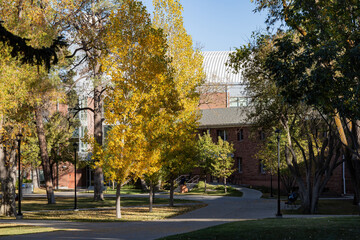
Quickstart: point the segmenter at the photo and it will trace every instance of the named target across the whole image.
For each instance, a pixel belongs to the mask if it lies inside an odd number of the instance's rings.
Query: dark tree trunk
[[[149,188],[149,212],[152,212],[153,204],[153,199],[154,189],[154,185],[152,181],[150,181]]]
[[[102,86],[97,86],[94,90],[94,138],[96,142],[99,146],[102,146],[103,142],[102,118],[102,100],[101,95],[103,90]],[[95,201],[104,200],[103,189],[103,172],[101,167],[96,167],[94,173],[94,199]]]
[[[204,186],[204,191],[206,194],[207,190],[207,175],[205,175]]]
[[[170,180],[170,195],[169,202],[169,206],[172,207],[174,206],[174,180],[172,177]]]
[[[360,164],[357,160],[352,159],[352,157],[346,157],[346,165],[348,169],[350,174],[351,180],[354,190],[354,194],[353,203],[354,205],[358,205],[359,204],[360,196],[360,178],[359,174],[356,173],[359,172]]]
[[[48,204],[55,204],[55,200],[53,188],[53,183],[51,173],[51,169],[47,148],[47,143],[45,134],[45,130],[43,122],[43,118],[42,113],[40,107],[37,107],[35,110],[36,124],[36,128],[38,137],[40,152],[41,160],[44,174],[47,196]]]
[[[15,148],[10,149],[9,154],[1,143],[0,148],[0,172],[1,190],[2,194],[0,210],[0,214],[2,215],[15,217],[16,215],[15,189],[16,167]]]

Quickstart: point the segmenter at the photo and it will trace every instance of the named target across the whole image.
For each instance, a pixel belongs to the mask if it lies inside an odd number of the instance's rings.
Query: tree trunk
[[[318,206],[318,200],[321,193],[320,192],[320,185],[319,180],[315,179],[314,181],[315,183],[313,187],[312,192],[311,201],[310,214],[313,214],[317,212]]]
[[[121,214],[120,197],[121,183],[119,182],[117,182],[116,195],[116,216],[117,218],[121,218],[122,217]]]
[[[101,97],[102,91],[102,86],[97,86],[94,90],[94,138],[96,142],[99,146],[103,146],[103,140],[102,119],[102,101]],[[95,201],[104,200],[103,189],[103,173],[102,168],[97,166],[95,169],[94,174],[94,199]]]
[[[205,175],[204,186],[204,191],[206,194],[207,190],[207,175]]]
[[[55,204],[55,199],[54,195],[52,178],[51,173],[49,158],[47,148],[47,143],[45,134],[45,130],[43,122],[43,118],[40,107],[37,107],[35,110],[36,124],[36,128],[38,137],[40,152],[45,181],[45,183],[47,195],[48,204]]]
[[[35,189],[39,188],[39,180],[38,171],[37,167],[32,167],[32,180],[33,188]]]
[[[174,180],[172,177],[170,180],[170,195],[169,202],[169,206],[172,207],[174,206]]]
[[[0,172],[1,190],[2,194],[0,210],[0,214],[2,215],[14,217],[16,216],[15,188],[16,168],[16,160],[15,156],[16,156],[14,147],[11,149],[10,156],[8,156],[7,152],[4,146],[0,144]]]
[[[155,195],[158,188],[158,187],[154,185],[153,188],[153,197],[152,201],[154,204],[155,200]]]
[[[227,193],[226,179],[226,177],[224,177],[224,192]]]
[[[153,201],[154,187],[152,181],[150,181],[149,188],[149,212],[152,212],[153,205]]]

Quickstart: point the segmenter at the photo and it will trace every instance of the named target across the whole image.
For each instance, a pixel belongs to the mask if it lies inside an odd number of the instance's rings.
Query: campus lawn
[[[47,204],[47,199],[44,197],[40,198],[34,197],[31,197],[22,199],[22,210],[25,211],[53,210],[74,209],[74,197],[56,197],[56,204]],[[93,197],[77,197],[77,206],[79,209],[94,208],[108,208],[115,207],[115,203],[116,199],[113,197],[105,197],[105,201],[93,201]],[[126,207],[131,206],[148,206],[149,202],[148,198],[142,197],[121,197],[121,205]],[[169,204],[169,198],[154,198],[154,204]],[[175,199],[175,204],[186,203],[196,203],[196,201],[177,199]]]
[[[172,207],[166,207],[170,199],[164,198],[155,198],[153,212],[149,213],[148,198],[138,197],[125,197],[121,198],[122,213],[123,215],[121,219],[116,219],[115,204],[115,198],[106,197],[104,201],[93,201],[91,197],[79,197],[77,206],[81,210],[77,211],[74,211],[74,198],[64,197],[56,197],[56,204],[47,204],[47,198],[31,198],[24,198],[22,202],[22,210],[24,215],[24,219],[53,220],[84,221],[138,221],[155,220],[173,217],[205,206],[207,205],[197,201],[177,199],[174,200],[175,204],[181,204],[185,203],[185,205]],[[9,217],[0,217],[0,219],[14,219]],[[192,203],[187,206],[186,203]],[[157,205],[162,204],[162,206]]]
[[[176,235],[164,238],[161,240],[179,240],[184,239],[188,240],[205,239],[209,240],[248,239],[246,240],[259,239],[275,240],[284,239],[295,239],[300,240],[305,239],[328,240],[336,240],[340,239],[345,240],[353,240],[360,239],[360,217],[343,217],[341,218],[324,218],[302,219],[271,219],[244,221],[234,222],[203,229],[188,233]]]
[[[206,204],[198,204],[194,205],[187,205],[170,207],[164,206],[154,206],[152,212],[149,212],[149,207],[126,207],[121,209],[122,217],[121,219],[116,218],[116,209],[98,209],[94,210],[64,211],[57,211],[35,212],[28,212],[24,213],[24,219],[51,220],[80,221],[78,222],[102,222],[125,221],[144,221],[159,220],[173,217],[206,206]]]
[[[38,226],[26,225],[14,224],[0,223],[0,236],[19,235],[24,234],[39,233],[46,232],[59,231],[59,229],[55,229],[50,227],[44,227]]]
[[[316,214],[333,215],[359,215],[359,208],[357,205],[353,205],[353,200],[349,199],[320,199],[318,205],[318,210]],[[303,214],[303,210],[301,207],[298,209],[287,209],[283,210],[283,213],[288,214]],[[301,203],[298,199],[296,202],[297,206],[301,205]]]
[[[227,193],[224,192],[224,186],[222,185],[217,185],[207,184],[207,189],[206,193],[205,190],[203,182],[200,182],[199,184],[192,189],[187,193],[185,193],[189,195],[194,194],[210,195],[219,196],[233,196],[240,197],[244,194],[232,187],[228,186],[227,187]]]

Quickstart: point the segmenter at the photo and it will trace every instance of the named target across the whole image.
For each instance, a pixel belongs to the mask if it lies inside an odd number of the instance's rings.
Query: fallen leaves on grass
[[[116,221],[145,221],[158,220],[172,217],[197,209],[206,206],[206,204],[195,204],[197,205],[192,205],[169,207],[153,207],[153,211],[149,212],[149,207],[130,207],[121,209],[122,215],[122,219],[117,219],[115,209],[94,209],[90,210],[70,211],[52,211],[32,212],[28,212],[24,215],[24,219],[58,220],[77,221],[97,221],[101,222]]]

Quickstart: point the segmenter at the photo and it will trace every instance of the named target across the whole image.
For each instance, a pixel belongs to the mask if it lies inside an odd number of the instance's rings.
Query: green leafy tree
[[[69,141],[72,136],[75,129],[78,125],[78,121],[74,119],[71,113],[62,113],[55,111],[57,112],[49,113],[48,117],[45,118],[46,120],[45,126],[47,143],[47,149],[49,157],[52,181],[55,182],[53,168],[60,162],[73,161],[73,147],[70,141]],[[40,152],[37,134],[34,125],[30,125],[31,133],[24,140],[24,146],[22,149],[22,154],[23,158],[22,162],[24,166],[29,168],[35,172],[37,172],[37,168],[41,165]]]
[[[340,142],[336,140],[334,133],[335,125],[331,118],[322,118],[320,114],[317,110],[302,103],[292,104],[286,103],[281,93],[282,89],[275,84],[277,80],[271,72],[265,67],[270,53],[274,48],[274,41],[283,36],[281,34],[277,36],[270,36],[258,35],[254,44],[242,47],[235,53],[231,55],[230,65],[237,71],[243,69],[245,78],[247,79],[248,85],[247,89],[252,95],[252,111],[249,115],[249,121],[253,122],[256,129],[261,128],[268,132],[270,136],[274,129],[278,128],[283,130],[282,139],[286,164],[293,177],[295,178],[298,186],[303,209],[308,213],[312,213],[316,212],[318,199],[330,178],[334,169],[341,164],[340,153]],[[266,145],[265,150],[261,150],[258,154],[262,155],[267,152]],[[265,161],[274,157],[266,157],[262,156]],[[326,133],[326,138],[321,134]]]
[[[156,28],[162,29],[167,38],[167,51],[166,55],[172,60],[169,69],[174,78],[175,88],[178,97],[176,101],[180,104],[181,110],[168,119],[166,126],[169,132],[167,139],[162,149],[163,167],[164,178],[170,182],[170,206],[173,206],[174,182],[178,175],[188,172],[194,164],[194,150],[196,143],[196,131],[200,114],[198,109],[199,97],[198,89],[204,79],[204,75],[202,67],[203,58],[199,50],[194,50],[191,36],[187,34],[186,30],[184,27],[182,13],[182,7],[179,0],[153,0],[154,9],[154,19],[153,23]]]
[[[359,89],[359,72],[360,62],[358,57],[360,53],[359,47],[360,37],[359,18],[360,14],[358,1],[348,0],[342,1],[338,0],[330,1],[302,1],[298,0],[292,1],[285,0],[269,1],[255,0],[258,11],[268,10],[268,23],[272,24],[277,21],[283,21],[287,29],[285,34],[277,40],[274,49],[270,54],[265,65],[276,80],[278,86],[282,88],[282,94],[287,102],[292,103],[303,102],[320,110],[322,114],[333,117],[337,127],[338,135],[346,149],[345,157],[352,177],[355,191],[354,203],[358,204],[360,193],[360,169],[358,149],[359,143],[358,137],[360,113],[358,87]]]
[[[0,87],[3,91],[0,95],[0,169],[1,191],[2,194],[0,210],[0,215],[10,216],[14,217],[16,215],[15,196],[15,181],[17,164],[16,153],[18,146],[16,139],[16,135],[22,132],[23,136],[29,134],[21,129],[25,128],[26,131],[26,126],[30,119],[30,112],[27,106],[28,96],[26,90],[26,82],[27,78],[32,78],[35,74],[29,70],[31,70],[31,66],[22,64],[20,60],[11,56],[11,47],[7,46],[6,44],[0,43]]]
[[[214,160],[211,165],[212,165],[211,174],[219,178],[223,178],[224,189],[225,193],[227,192],[226,179],[236,170],[234,167],[234,157],[233,159],[234,153],[233,155],[234,151],[233,145],[228,142],[223,140],[219,137],[216,146],[214,154],[215,158],[215,162]]]
[[[198,157],[197,166],[201,168],[204,171],[205,175],[205,180],[204,178],[205,186],[204,190],[206,193],[207,189],[207,174],[209,174],[212,172],[213,164],[216,160],[215,153],[216,145],[213,141],[211,136],[209,132],[205,133],[207,134],[202,135],[198,135],[197,148]]]

